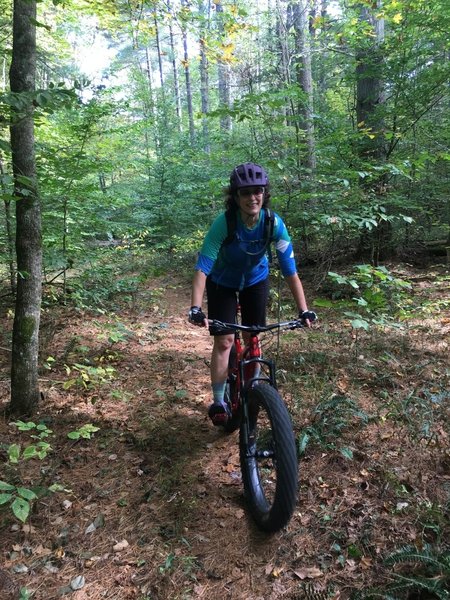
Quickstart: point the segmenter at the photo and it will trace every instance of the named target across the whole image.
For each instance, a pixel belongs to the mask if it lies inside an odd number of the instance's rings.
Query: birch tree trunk
[[[188,44],[186,23],[183,20],[182,30],[184,57],[183,63],[185,74],[186,96],[188,114],[189,128],[190,142],[193,147],[195,143],[195,131],[192,96],[191,80],[189,64],[189,59]],[[186,7],[186,0],[182,0],[182,5]]]
[[[171,17],[169,21],[169,36],[171,53],[171,57],[172,69],[174,81],[174,91],[176,106],[176,111],[178,127],[178,131],[181,132],[182,130],[182,118],[181,99],[177,65],[176,58],[175,38],[174,35],[172,22],[173,14],[173,10],[171,5],[170,0],[167,0],[167,7],[169,14]]]
[[[12,347],[11,393],[10,412],[19,416],[31,415],[39,402],[38,365],[39,331],[41,304],[42,278],[42,253],[40,201],[37,188],[34,139],[33,106],[31,99],[19,115],[13,109],[10,129],[14,183],[14,194],[17,198],[16,207],[16,246],[18,277]],[[12,61],[10,71],[10,86],[12,92],[31,94],[35,89],[36,65],[36,0],[14,0]]]
[[[293,5],[294,11],[294,26],[296,34],[296,47],[298,56],[297,71],[297,80],[299,85],[304,93],[304,101],[299,104],[299,115],[302,121],[301,126],[305,132],[307,148],[307,155],[306,166],[312,175],[316,169],[316,161],[315,138],[313,115],[314,111],[313,83],[311,65],[311,50],[309,24],[309,4],[307,0],[299,0]]]
[[[203,139],[204,149],[207,154],[210,154],[209,134],[207,118],[206,116],[209,110],[209,66],[206,48],[206,39],[205,39],[209,29],[210,19],[210,0],[207,0],[207,7],[202,1],[200,8],[203,24],[200,33],[200,38],[199,42],[200,50],[200,76],[201,86],[200,90],[201,96],[201,104]]]
[[[219,59],[218,66],[218,83],[219,103],[221,108],[230,108],[230,67],[227,62]],[[223,11],[223,7],[221,3],[217,3],[216,6],[217,24],[220,37],[224,40],[225,33],[222,16]],[[224,131],[231,131],[231,116],[226,115],[221,118],[221,129]]]

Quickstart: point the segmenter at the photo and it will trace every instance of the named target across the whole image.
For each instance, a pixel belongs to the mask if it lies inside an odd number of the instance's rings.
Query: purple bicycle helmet
[[[236,190],[247,187],[254,186],[267,186],[269,182],[267,174],[261,166],[253,163],[245,163],[235,167],[230,176],[230,185],[232,190]]]

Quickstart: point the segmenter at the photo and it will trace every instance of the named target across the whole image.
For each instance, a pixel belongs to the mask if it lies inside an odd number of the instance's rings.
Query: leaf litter
[[[93,335],[95,315],[72,313],[69,320],[62,309],[51,314],[58,327],[58,337],[52,338],[52,356],[57,357],[50,377],[41,383],[44,396],[37,417],[51,423],[53,453],[48,458],[44,475],[39,461],[29,461],[21,474],[23,485],[61,483],[72,493],[44,496],[37,502],[28,523],[18,525],[2,509],[2,563],[5,585],[30,589],[34,600],[56,600],[63,591],[74,600],[124,600],[128,598],[268,600],[275,598],[305,598],[305,584],[318,580],[330,598],[349,598],[352,592],[388,581],[389,572],[382,567],[383,556],[407,542],[419,545],[449,538],[448,524],[438,516],[450,483],[450,460],[448,454],[448,405],[432,404],[436,412],[428,430],[417,428],[424,416],[427,395],[441,398],[449,348],[438,329],[449,316],[441,315],[436,326],[430,318],[423,329],[410,329],[407,334],[361,334],[356,338],[334,312],[323,313],[317,332],[288,339],[278,360],[294,379],[280,382],[280,389],[289,406],[297,436],[306,426],[317,423],[316,406],[333,393],[352,398],[371,418],[366,425],[352,420],[330,444],[318,438],[308,445],[300,461],[300,488],[298,510],[285,530],[269,537],[256,529],[247,513],[240,476],[237,433],[225,436],[209,425],[206,413],[209,400],[208,368],[210,340],[206,332],[189,327],[184,317],[189,304],[188,282],[165,278],[154,284],[168,290],[158,309],[139,316],[124,307],[119,317],[135,335],[115,345],[111,362],[117,377],[93,393],[72,387],[66,390],[56,382],[64,380],[64,365],[58,361],[74,336],[95,355],[100,355],[102,343]],[[100,428],[90,439],[69,440],[66,436],[89,422]],[[19,441],[6,422],[0,422],[0,435],[5,444]],[[0,386],[0,400],[7,403],[7,386]],[[352,459],[339,451],[341,447],[352,449]],[[158,331],[158,336],[143,336],[143,330]],[[299,369],[299,357],[310,369]]]

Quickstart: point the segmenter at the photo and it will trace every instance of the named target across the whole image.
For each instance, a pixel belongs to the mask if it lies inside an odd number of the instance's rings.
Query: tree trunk
[[[172,69],[174,81],[174,91],[176,106],[176,111],[178,127],[178,131],[181,132],[182,130],[182,119],[181,100],[180,89],[177,66],[176,59],[176,53],[174,33],[173,34],[172,17],[169,21],[169,37],[170,41],[171,57]],[[173,16],[173,12],[170,0],[167,0],[167,8],[170,15]]]
[[[160,42],[159,29],[156,11],[155,11],[154,15],[155,38],[157,51],[159,71],[161,91],[164,98],[164,78],[163,73],[162,56]]]
[[[203,26],[200,33],[200,39],[199,43],[200,47],[200,55],[201,103],[203,138],[204,149],[207,154],[209,154],[210,150],[208,124],[206,115],[208,114],[209,108],[209,67],[206,49],[206,42],[205,38],[209,27],[210,9],[210,1],[208,0],[206,7],[204,2],[201,3],[201,13],[207,24],[208,25]]]
[[[218,81],[219,103],[221,108],[230,109],[230,68],[227,62],[219,59],[218,66]],[[224,42],[224,35],[225,37],[223,20],[222,18],[223,8],[222,3],[217,3],[216,6],[217,21],[219,34]],[[231,118],[228,114],[221,118],[221,129],[224,131],[231,131]]]
[[[315,173],[316,165],[315,137],[313,115],[313,85],[311,65],[311,52],[309,22],[309,3],[305,0],[299,0],[293,5],[294,13],[294,25],[296,36],[296,48],[298,56],[297,71],[297,80],[299,85],[304,93],[304,99],[299,106],[299,115],[301,119],[301,126],[305,132],[307,148],[307,155],[306,166],[311,174]]]
[[[38,362],[39,331],[42,283],[42,253],[40,201],[37,188],[34,139],[33,106],[31,100],[19,115],[13,111],[10,129],[14,183],[14,194],[17,198],[16,207],[16,247],[18,275],[15,314],[13,329],[10,413],[17,415],[28,415],[33,413],[39,401]],[[10,86],[13,93],[32,93],[35,89],[36,65],[36,0],[14,0],[12,61],[10,71]]]
[[[193,147],[195,143],[195,132],[192,97],[191,81],[189,63],[189,59],[188,46],[186,25],[184,23],[182,29],[184,56],[185,83],[186,85],[186,96],[188,112],[189,127],[190,141]],[[185,5],[186,4],[186,0],[183,0],[182,4]]]
[[[5,214],[6,244],[8,255],[8,262],[10,282],[11,293],[15,295],[16,288],[14,258],[14,245],[13,228],[11,212],[11,202],[8,198],[4,200]],[[1,187],[4,194],[8,193],[4,180],[5,171],[4,170],[3,162],[0,159],[0,174],[2,178],[2,182]]]
[[[385,152],[382,131],[383,123],[378,107],[383,103],[383,92],[381,76],[381,68],[383,59],[380,47],[384,37],[384,23],[382,19],[377,19],[366,5],[361,5],[360,20],[368,23],[374,28],[375,40],[373,44],[366,44],[357,52],[356,77],[357,81],[356,94],[356,111],[358,127],[363,134],[360,144],[360,153],[368,157],[383,158]]]
[[[376,17],[376,13],[381,7],[381,0],[378,0],[377,5],[372,9],[365,5],[361,5],[359,18],[361,22],[368,23],[373,29],[373,43],[364,40],[356,56],[356,106],[357,126],[360,133],[358,147],[358,151],[363,161],[372,160],[378,163],[386,160],[386,147],[383,132],[383,120],[380,109],[384,101],[382,70],[383,59],[381,45],[384,39],[384,20]],[[361,236],[356,258],[368,259],[374,264],[389,257],[393,254],[392,226],[388,220],[380,220],[377,229],[371,233],[364,232]],[[380,204],[386,185],[386,177],[382,175],[368,187],[363,179],[360,184],[367,190],[368,195],[375,196]]]

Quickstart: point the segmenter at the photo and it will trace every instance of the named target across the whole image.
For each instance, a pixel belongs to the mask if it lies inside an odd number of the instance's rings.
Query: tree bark
[[[12,346],[11,394],[9,411],[16,415],[31,415],[39,402],[38,363],[39,331],[41,305],[42,273],[41,212],[36,176],[34,137],[33,105],[30,97],[25,108],[19,113],[13,110],[10,129],[14,183],[14,194],[17,198],[16,207],[16,247],[18,278]],[[14,0],[12,61],[10,71],[10,86],[12,92],[31,95],[35,90],[36,66],[36,0]]]
[[[210,10],[210,1],[207,0],[207,6],[205,6],[205,2],[202,2],[200,8],[202,16],[206,23],[202,27],[200,33],[200,39],[199,43],[200,47],[200,56],[201,104],[203,142],[205,153],[210,154],[209,134],[207,116],[209,109],[209,66],[206,48],[206,42],[205,38],[209,28]]]
[[[231,97],[230,94],[230,68],[227,62],[219,59],[218,66],[218,84],[219,102],[221,108],[229,109]],[[223,7],[221,3],[217,3],[216,6],[216,10],[218,30],[223,41],[225,35],[224,30],[224,26],[222,17]],[[232,124],[231,123],[231,118],[228,114],[221,118],[221,129],[224,131],[231,131]]]
[[[362,5],[360,11],[360,20],[368,23],[373,27],[375,36],[373,44],[366,44],[357,52],[356,77],[357,81],[356,92],[356,112],[359,131],[368,132],[362,137],[360,151],[362,155],[382,158],[385,152],[382,132],[383,122],[378,108],[384,101],[381,75],[382,57],[380,46],[384,38],[384,20],[376,18],[367,5]]]
[[[374,35],[372,44],[364,39],[356,57],[356,106],[357,126],[360,133],[358,145],[359,154],[364,161],[371,160],[380,163],[386,160],[386,146],[383,133],[384,124],[380,109],[384,101],[382,66],[383,60],[381,45],[384,39],[384,20],[376,17],[375,11],[381,9],[381,0],[379,0],[373,10],[363,3],[360,7],[359,18],[361,22],[367,23],[372,27]],[[370,233],[365,232],[361,234],[356,258],[368,259],[374,264],[391,256],[394,252],[392,236],[392,224],[386,220],[380,220],[376,229]],[[368,188],[364,179],[361,181],[361,186],[381,204],[386,186],[386,176],[382,175],[375,181],[371,181]]]
[[[181,100],[180,89],[177,66],[176,59],[176,54],[175,41],[172,23],[172,18],[169,21],[169,34],[171,53],[171,57],[172,69],[174,81],[174,91],[176,106],[176,110],[178,131],[181,132],[182,130],[182,119]],[[173,11],[170,0],[167,0],[167,9],[170,15],[173,16]]]
[[[6,244],[8,255],[8,262],[10,282],[11,293],[15,295],[16,288],[14,258],[14,245],[13,228],[11,212],[11,201],[8,199],[4,199],[5,214]],[[3,193],[7,195],[7,188],[4,181],[5,172],[2,160],[0,158],[0,174],[2,178],[1,188]]]
[[[297,70],[297,80],[299,85],[304,93],[304,99],[299,106],[299,113],[302,123],[301,125],[305,133],[307,148],[307,155],[306,166],[312,175],[316,169],[315,130],[314,132],[313,109],[314,100],[313,93],[313,85],[311,63],[311,53],[309,19],[309,3],[305,0],[299,0],[294,5],[294,26],[296,34],[296,48],[298,57]]]
[[[195,144],[195,132],[192,97],[191,80],[189,64],[189,57],[187,37],[187,33],[186,24],[183,22],[182,33],[183,40],[184,60],[185,81],[186,87],[186,96],[188,112],[189,127],[190,141],[192,146],[196,145]],[[181,4],[186,5],[186,0],[183,0]]]

